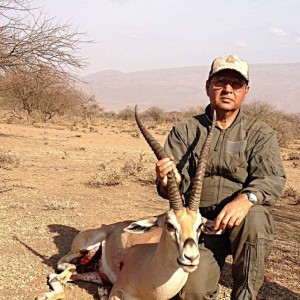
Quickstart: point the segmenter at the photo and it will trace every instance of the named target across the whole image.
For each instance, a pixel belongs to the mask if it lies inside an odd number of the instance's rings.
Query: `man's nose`
[[[233,89],[230,83],[227,83],[223,89],[224,92],[228,93],[232,93]]]
[[[234,90],[233,89],[230,82],[227,82],[227,83],[223,89],[224,90],[228,93],[230,93]]]

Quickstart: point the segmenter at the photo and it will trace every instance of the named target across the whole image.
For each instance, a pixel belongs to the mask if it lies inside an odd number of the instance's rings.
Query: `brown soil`
[[[138,136],[134,122],[101,120],[90,126],[69,126],[65,124],[46,124],[30,125],[0,124],[0,215],[1,219],[0,228],[1,241],[0,246],[1,259],[0,274],[0,299],[21,300],[33,299],[48,289],[46,282],[47,275],[54,271],[57,260],[69,250],[72,239],[79,230],[92,224],[109,223],[129,219],[136,219],[164,212],[169,207],[167,203],[157,196],[153,182],[155,159],[144,140]],[[284,161],[288,177],[289,197],[281,198],[271,210],[274,216],[277,227],[275,244],[266,271],[266,280],[260,294],[260,299],[300,299],[299,270],[299,244],[300,240],[299,215],[300,202],[299,197],[300,161],[296,159]],[[69,283],[66,289],[66,299],[97,299],[97,286],[89,283]],[[230,258],[222,274],[220,299],[229,299],[231,283],[230,274]],[[289,158],[291,151],[300,157],[300,141],[295,141],[289,148],[282,149],[283,157]],[[169,129],[167,125],[151,130],[162,144]],[[109,182],[116,184],[110,187]]]

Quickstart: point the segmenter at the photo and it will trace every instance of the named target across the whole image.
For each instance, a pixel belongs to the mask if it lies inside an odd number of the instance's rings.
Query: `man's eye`
[[[233,83],[231,84],[234,89],[238,89],[242,88],[243,84],[241,81],[237,80],[231,82]]]
[[[226,81],[225,78],[219,78],[214,81],[214,86],[217,87],[224,87],[226,85]]]

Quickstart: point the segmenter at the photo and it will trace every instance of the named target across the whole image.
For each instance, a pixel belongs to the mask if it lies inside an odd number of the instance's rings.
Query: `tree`
[[[59,76],[51,69],[42,67],[29,75],[28,77],[25,73],[21,72],[17,74],[13,73],[8,74],[3,78],[0,90],[3,97],[0,100],[0,105],[5,108],[9,109],[21,118],[24,113],[26,114],[28,122],[32,119],[38,119],[46,122],[58,114],[61,115],[70,112],[76,113],[80,110],[80,114],[85,117],[88,113],[88,110],[92,110],[96,111],[97,104],[95,103],[94,99],[75,89],[66,78]]]
[[[150,116],[156,123],[160,124],[164,121],[165,117],[164,119],[165,114],[164,110],[156,106],[151,106],[153,107],[149,107],[144,113],[146,116]]]
[[[84,119],[89,121],[90,123],[95,117],[99,117],[100,113],[101,115],[103,111],[103,108],[99,106],[98,102],[97,104],[94,94],[93,96],[89,96],[84,93],[81,91],[77,91],[79,96],[80,95],[81,95],[80,100],[80,109],[82,116]]]
[[[79,97],[84,103],[85,96],[74,88],[75,78],[73,70],[85,67],[85,61],[77,55],[79,48],[81,32],[73,31],[70,23],[60,24],[52,18],[46,18],[40,10],[32,7],[30,0],[0,0],[0,97],[1,107],[11,109],[20,119],[25,112],[28,119],[38,117],[45,122],[57,114],[62,114],[73,106],[80,105]]]
[[[118,118],[124,120],[134,120],[134,107],[128,106],[127,107],[118,112],[117,117]]]
[[[244,104],[243,109],[246,114],[250,116],[252,116],[256,118],[261,119],[265,118],[267,116],[269,117],[276,113],[276,107],[266,102],[258,101],[252,101],[252,102]]]
[[[73,30],[70,23],[61,24],[57,23],[53,18],[47,19],[37,8],[30,8],[30,0],[0,0],[0,61],[0,69],[6,73],[10,71],[16,72],[20,69],[29,72],[33,69],[45,66],[49,69],[58,71],[66,75],[70,75],[70,69],[82,68],[85,64],[84,60],[76,56],[81,42],[79,38],[81,34]]]
[[[292,141],[296,138],[299,138],[299,130],[298,126],[299,122],[299,115],[295,114],[286,113],[282,112],[277,109],[272,105],[265,102],[258,101],[254,101],[244,105],[243,110],[248,116],[254,117],[263,121],[267,123],[271,127],[273,128],[277,135],[277,138],[280,146],[288,145]]]

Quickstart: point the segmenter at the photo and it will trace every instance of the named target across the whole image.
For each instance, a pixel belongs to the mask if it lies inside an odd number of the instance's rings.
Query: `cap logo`
[[[231,63],[232,64],[236,62],[237,61],[236,58],[231,55],[229,56],[228,57],[226,60],[227,63]]]

